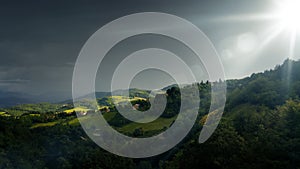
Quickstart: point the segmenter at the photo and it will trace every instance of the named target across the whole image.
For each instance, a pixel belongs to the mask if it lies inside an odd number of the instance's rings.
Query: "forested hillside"
[[[202,82],[198,84],[201,99],[198,117],[195,125],[186,138],[174,148],[163,154],[154,157],[143,159],[132,159],[116,156],[102,149],[92,142],[82,129],[77,118],[86,119],[85,115],[77,117],[74,109],[80,110],[84,114],[102,113],[108,123],[121,133],[135,137],[149,137],[165,130],[172,125],[177,116],[177,110],[180,106],[180,90],[177,86],[166,87],[167,105],[163,114],[153,122],[146,124],[132,122],[126,119],[116,111],[115,106],[111,101],[112,97],[116,97],[120,102],[127,99],[134,105],[139,105],[138,109],[142,111],[149,109],[150,105],[147,96],[148,91],[132,90],[136,93],[131,94],[129,99],[116,96],[104,96],[97,99],[99,106],[99,110],[95,112],[84,107],[75,107],[71,104],[51,104],[47,103],[23,105],[0,109],[0,168],[71,168],[136,169],[149,169],[153,168],[172,169],[202,168],[213,169],[223,168],[227,169],[238,168],[249,169],[258,168],[289,168],[293,169],[300,168],[300,61],[286,60],[282,65],[278,65],[274,69],[252,75],[244,79],[227,81],[227,101],[221,122],[211,138],[202,144],[198,144],[198,138],[208,113],[210,102],[210,82]]]

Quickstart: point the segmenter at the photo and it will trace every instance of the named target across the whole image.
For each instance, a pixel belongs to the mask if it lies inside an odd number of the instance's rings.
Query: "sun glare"
[[[296,30],[300,31],[300,0],[289,0],[285,1],[282,1],[279,5],[280,10],[279,13],[279,18],[283,27],[284,27],[291,30]]]
[[[295,49],[296,45],[296,38],[298,33],[299,35],[300,31],[300,0],[277,0],[279,9],[277,10],[275,15],[278,20],[279,23],[278,30],[282,30],[277,33],[279,33],[285,30],[290,32],[289,48],[289,52],[288,57],[292,59],[295,57],[294,54]]]

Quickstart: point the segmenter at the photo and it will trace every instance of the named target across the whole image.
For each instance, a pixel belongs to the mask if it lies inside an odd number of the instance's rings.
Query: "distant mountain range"
[[[27,94],[15,92],[10,92],[0,91],[0,107],[7,107],[19,104],[30,103],[35,103],[39,101],[36,97]]]
[[[60,96],[58,96],[54,93],[35,94],[31,94],[19,92],[14,92],[0,91],[0,107],[9,107],[21,104],[35,103],[46,102],[54,103],[61,102],[70,98],[69,95],[71,94],[67,93],[60,93]],[[63,95],[65,97],[60,97]]]
[[[53,93],[48,93],[37,95],[23,93],[17,92],[10,92],[0,91],[0,107],[9,107],[21,104],[36,103],[44,102],[57,103],[72,103],[71,93],[66,93],[64,94],[60,93],[60,95],[64,95],[66,97],[57,96]],[[131,95],[142,97],[147,97],[150,92],[151,91],[136,89],[134,88],[129,90],[130,95]],[[95,92],[96,98],[102,98],[107,96],[111,96],[113,94],[110,92]],[[114,95],[121,95],[127,91],[125,90],[116,90],[118,91],[113,91]],[[94,93],[83,96],[88,98],[92,96]]]

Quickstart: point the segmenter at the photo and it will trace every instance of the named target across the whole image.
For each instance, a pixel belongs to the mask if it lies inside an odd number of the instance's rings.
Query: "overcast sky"
[[[222,61],[227,79],[241,78],[257,72],[272,68],[276,65],[281,63],[289,56],[289,32],[283,32],[261,48],[261,43],[269,36],[270,30],[277,22],[273,20],[256,19],[261,15],[273,13],[276,9],[275,0],[253,0],[249,1],[239,0],[195,0],[191,1],[175,0],[150,0],[118,1],[110,0],[106,1],[100,0],[95,1],[87,0],[32,0],[20,1],[9,0],[0,2],[0,91],[9,91],[41,94],[45,93],[70,94],[72,86],[72,75],[75,61],[83,45],[92,34],[107,23],[122,16],[139,12],[163,12],[173,14],[188,20],[200,28],[209,38],[213,43]],[[152,82],[162,86],[166,84],[165,75],[157,75],[160,73],[150,71],[143,76],[157,78]],[[135,80],[138,85],[147,87],[151,79],[143,80],[142,75]],[[96,90],[108,90],[107,85],[103,85],[99,82]],[[299,47],[297,48],[294,59],[299,59]],[[108,60],[114,60],[114,55],[110,55]],[[296,45],[300,46],[298,39]],[[157,81],[162,81],[161,85]]]

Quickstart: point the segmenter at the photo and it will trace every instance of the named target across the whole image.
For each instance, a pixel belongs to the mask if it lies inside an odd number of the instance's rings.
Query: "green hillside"
[[[167,129],[177,118],[177,111],[180,106],[180,98],[181,94],[179,88],[175,86],[165,88],[168,102],[162,115],[154,121],[146,124],[136,123],[124,118],[116,109],[112,101],[113,97],[119,103],[126,101],[140,105],[139,110],[143,111],[149,109],[150,105],[147,99],[149,92],[136,89],[141,95],[133,95],[128,98],[117,96],[105,96],[97,99],[99,106],[99,110],[89,110],[84,107],[74,107],[70,104],[52,104],[46,103],[21,105],[0,110],[0,168],[92,168],[119,169],[123,168],[138,169],[144,168],[151,169],[183,169],[190,168],[225,169],[240,168],[247,169],[274,168],[295,169],[300,167],[300,61],[286,60],[282,65],[278,65],[274,69],[252,75],[244,79],[227,81],[227,100],[224,114],[218,128],[210,138],[203,144],[198,144],[198,137],[207,116],[210,104],[210,91],[211,83],[202,82],[197,85],[199,89],[201,101],[198,117],[194,126],[186,138],[168,152],[154,157],[141,159],[133,159],[116,156],[102,149],[92,142],[81,128],[79,120],[93,122],[92,117],[100,112],[110,125],[123,134],[134,137],[148,137],[158,134]],[[76,116],[75,110],[87,112],[87,115]]]

